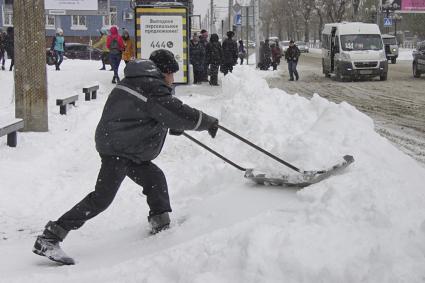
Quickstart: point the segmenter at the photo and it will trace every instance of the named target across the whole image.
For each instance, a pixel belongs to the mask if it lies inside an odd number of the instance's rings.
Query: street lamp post
[[[394,14],[393,18],[395,30],[395,33],[394,34],[397,40],[397,42],[399,42],[397,36],[397,22],[402,20],[402,16],[398,14]]]

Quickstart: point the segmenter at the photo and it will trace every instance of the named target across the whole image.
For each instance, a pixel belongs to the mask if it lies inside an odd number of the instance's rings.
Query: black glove
[[[208,129],[208,132],[212,138],[215,138],[216,134],[217,134],[218,128],[219,123],[217,119],[215,119],[215,120]]]
[[[179,136],[183,134],[184,132],[184,130],[169,129],[169,133],[170,135]]]

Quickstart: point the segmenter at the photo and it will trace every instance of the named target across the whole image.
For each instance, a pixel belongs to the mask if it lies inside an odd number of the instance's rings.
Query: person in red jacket
[[[109,50],[109,55],[110,63],[114,72],[112,83],[116,83],[120,81],[118,74],[118,71],[120,63],[122,57],[122,53],[125,49],[125,46],[122,37],[118,34],[118,29],[115,25],[110,28],[110,34],[107,38],[106,46]]]

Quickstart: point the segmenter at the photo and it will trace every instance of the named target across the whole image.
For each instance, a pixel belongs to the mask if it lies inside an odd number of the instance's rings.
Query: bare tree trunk
[[[15,50],[15,115],[19,118],[23,118],[25,123],[24,131],[32,131],[43,132],[48,131],[47,90],[45,35],[45,27],[44,0],[35,0],[31,1],[21,0],[14,0],[14,12]]]
[[[304,31],[305,35],[304,33],[304,40],[307,44],[308,43],[310,38],[308,37],[310,37],[309,32],[309,20],[306,20],[304,23],[305,26]]]

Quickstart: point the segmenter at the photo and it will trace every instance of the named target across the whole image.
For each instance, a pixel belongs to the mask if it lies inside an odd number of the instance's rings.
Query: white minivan
[[[322,34],[322,65],[323,73],[329,77],[334,74],[338,80],[351,80],[355,79],[379,76],[380,80],[387,80],[388,65],[381,33],[378,25],[374,24],[355,22],[343,22],[341,23],[335,23],[325,24]]]

